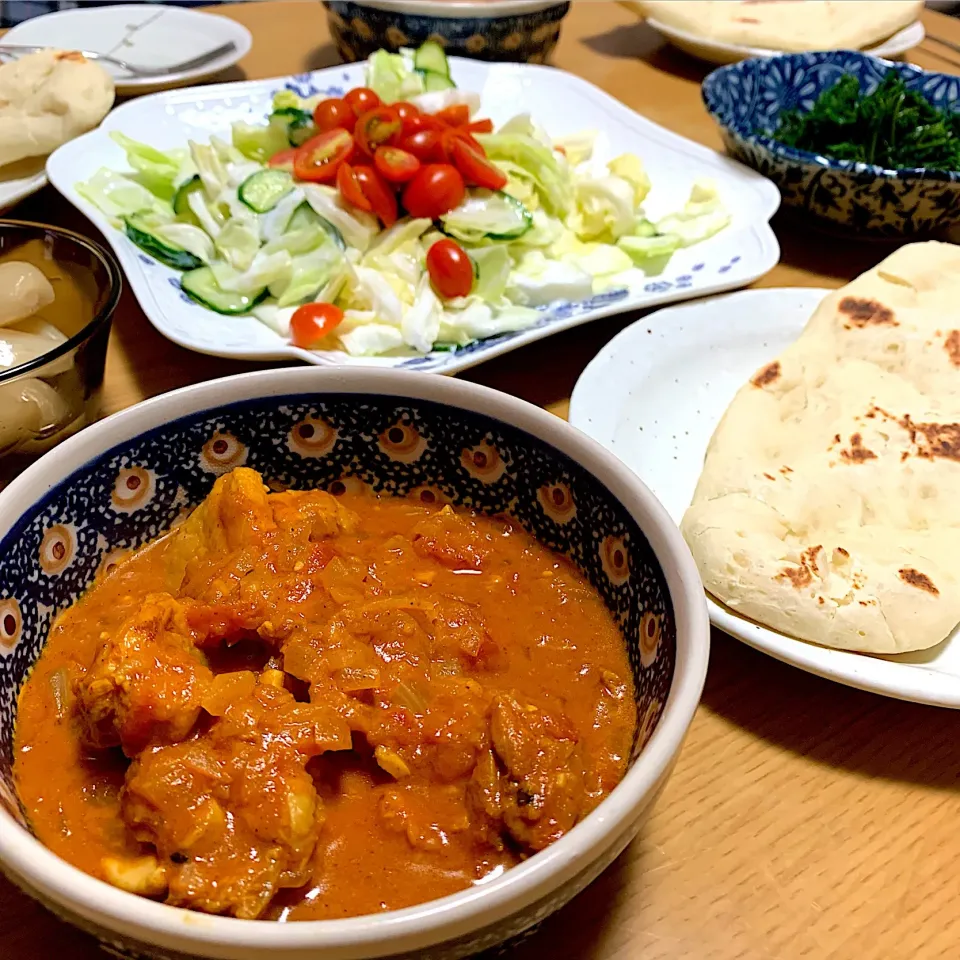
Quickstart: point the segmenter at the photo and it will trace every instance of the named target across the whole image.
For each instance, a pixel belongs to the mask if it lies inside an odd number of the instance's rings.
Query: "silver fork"
[[[149,78],[160,77],[201,67],[237,49],[235,43],[231,41],[189,60],[159,68],[137,66],[116,57],[84,50],[77,51],[89,60],[98,61],[110,64],[137,77]],[[0,56],[36,52],[49,48],[48,46],[0,44]]]

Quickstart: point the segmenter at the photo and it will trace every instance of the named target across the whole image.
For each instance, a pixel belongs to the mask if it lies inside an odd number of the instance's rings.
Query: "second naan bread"
[[[654,20],[703,38],[723,43],[783,51],[862,49],[886,38],[916,20],[924,7],[921,0],[789,0],[636,0],[629,4]]]
[[[736,611],[792,636],[834,647],[878,653],[925,649],[945,639],[960,618],[960,246],[931,242],[910,244],[823,301],[797,341],[738,392],[713,436],[694,499],[681,525],[709,592]]]
[[[43,50],[0,65],[0,167],[29,157],[44,157],[64,143],[97,126],[111,108],[114,100],[114,81],[103,68],[75,52]]]

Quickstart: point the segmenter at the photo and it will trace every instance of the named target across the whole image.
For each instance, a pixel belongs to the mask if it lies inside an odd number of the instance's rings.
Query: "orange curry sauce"
[[[20,795],[39,839],[78,868],[131,891],[188,908],[242,917],[299,920],[345,917],[408,906],[459,891],[516,864],[562,835],[607,795],[625,773],[636,721],[632,674],[621,637],[601,598],[571,565],[512,524],[436,504],[350,492],[336,498],[321,492],[268,493],[256,472],[241,467],[219,480],[203,505],[171,533],[102,573],[88,594],[60,616],[20,696],[14,769]]]

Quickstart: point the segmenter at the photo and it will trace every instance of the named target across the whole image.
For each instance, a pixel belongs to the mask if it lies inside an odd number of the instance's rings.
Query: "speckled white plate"
[[[252,36],[244,26],[226,17],[168,5],[108,3],[102,6],[68,9],[24,21],[5,34],[4,42],[9,44],[42,45],[85,50],[115,56],[135,65],[156,68],[187,61],[231,41],[235,44],[236,49],[199,68],[150,78],[135,77],[107,63],[102,64],[114,77],[118,94],[133,94],[188,84],[216,74],[238,62],[252,47]]]
[[[719,42],[690,33],[648,18],[646,22],[676,47],[699,59],[722,65],[738,62],[749,57],[768,57],[780,55],[783,51]],[[925,29],[922,21],[918,20],[880,43],[863,51],[874,56],[890,59],[905,53],[922,43],[925,37]]]
[[[501,125],[521,110],[528,110],[551,135],[560,136],[591,128],[598,131],[595,152],[598,164],[628,151],[641,155],[654,185],[645,205],[652,220],[682,206],[696,178],[712,178],[733,218],[730,226],[708,240],[677,252],[663,271],[641,287],[608,291],[579,302],[558,302],[549,306],[532,328],[483,340],[454,352],[435,352],[425,356],[354,358],[341,351],[308,351],[300,349],[251,316],[223,317],[190,301],[181,291],[176,273],[144,254],[76,191],[77,183],[88,179],[101,167],[128,169],[123,151],[109,136],[114,129],[163,149],[185,146],[190,139],[205,141],[214,134],[229,138],[231,124],[238,120],[259,123],[268,115],[273,94],[284,87],[305,97],[320,93],[335,96],[363,83],[364,64],[351,64],[301,75],[167,92],[137,99],[114,110],[98,129],[58,149],[46,167],[52,184],[97,225],[112,245],[144,313],[161,333],[180,345],[207,354],[254,360],[296,359],[323,365],[387,366],[450,374],[574,326],[624,311],[655,306],[745,286],[772,268],[779,260],[779,246],[768,222],[781,201],[777,188],[759,173],[651,122],[584,80],[558,69],[524,64],[488,63],[451,57],[452,76],[461,88],[481,93],[483,114]]]
[[[804,288],[750,290],[660,310],[630,325],[606,345],[580,376],[571,400],[570,421],[609,449],[638,474],[678,524],[691,500],[701,472],[708,443],[720,419],[739,388],[760,368],[796,339],[827,290]],[[790,638],[742,617],[708,596],[712,624],[761,651],[804,670],[850,686],[906,700],[960,709],[960,630],[935,648],[915,653],[881,657],[830,649]]]

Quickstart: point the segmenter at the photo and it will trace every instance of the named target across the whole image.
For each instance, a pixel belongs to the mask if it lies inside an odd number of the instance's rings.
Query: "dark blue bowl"
[[[809,111],[821,93],[845,75],[856,76],[863,93],[870,94],[891,70],[900,74],[907,86],[941,109],[960,109],[960,77],[925,71],[910,65],[894,63],[851,50],[792,54],[747,60],[715,70],[703,81],[702,94],[706,107],[719,125],[729,153],[777,183],[786,205],[799,207],[817,218],[861,232],[887,236],[912,236],[940,230],[960,222],[960,171],[927,170],[923,168],[890,170],[879,166],[831,158],[787,146],[768,135],[778,127],[780,114],[792,110]]]
[[[440,43],[448,54],[490,61],[546,63],[557,42],[562,19],[569,10],[570,2],[551,2],[547,0],[519,0],[497,3],[454,4],[429,0],[373,0],[367,3],[348,0],[324,0],[332,36],[343,59],[348,62],[364,59],[381,47],[395,52],[402,47],[416,47],[428,40]]]

